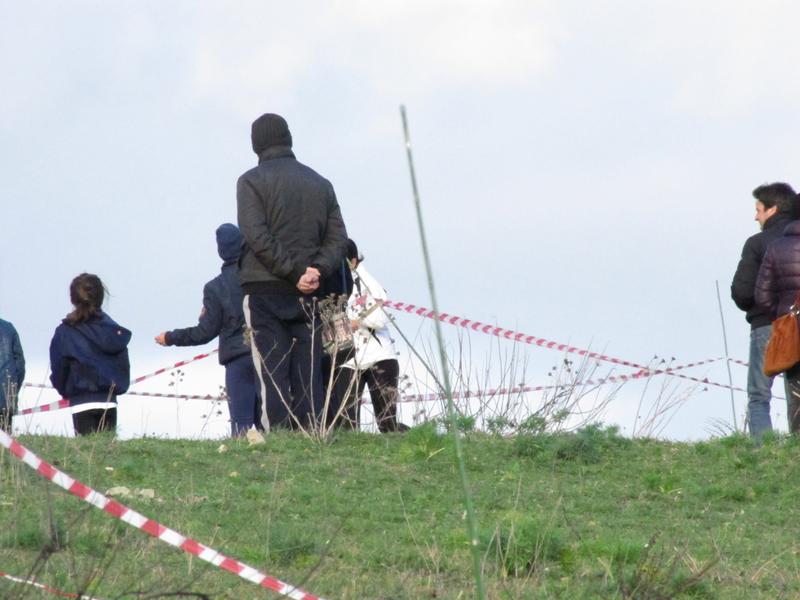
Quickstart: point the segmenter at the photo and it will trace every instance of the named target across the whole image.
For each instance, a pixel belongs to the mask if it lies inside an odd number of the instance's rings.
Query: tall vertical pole
[[[483,600],[485,596],[482,574],[480,550],[478,544],[477,528],[462,448],[459,428],[452,396],[445,347],[440,325],[438,306],[423,220],[415,173],[409,132],[405,106],[401,105],[400,109],[401,113],[413,192],[429,288],[434,315],[435,331],[439,349],[442,374],[442,380],[447,401],[447,408],[451,432],[453,436],[457,461],[464,495],[469,527],[470,541],[470,547],[473,560],[473,567],[477,590],[476,598]]]
[[[733,416],[734,429],[738,431],[733,385],[732,378],[726,332],[719,288],[719,284],[717,279],[716,284],[716,289],[721,320],[725,353],[725,358],[729,381]],[[745,417],[748,419],[749,415]]]

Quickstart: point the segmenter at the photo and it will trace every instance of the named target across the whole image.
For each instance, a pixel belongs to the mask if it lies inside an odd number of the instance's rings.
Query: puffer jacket
[[[203,295],[203,307],[196,326],[173,330],[166,333],[165,340],[168,346],[194,346],[206,344],[219,335],[219,363],[225,365],[244,355],[250,355],[252,349],[244,343],[244,328],[243,295],[237,274],[237,262],[241,251],[242,237],[238,228],[231,224],[224,224],[218,228],[216,233],[219,257],[224,261],[219,275],[204,286]]]
[[[130,368],[127,346],[131,338],[131,332],[119,325],[103,312],[98,317],[77,325],[71,325],[65,319],[57,328],[50,345],[51,381],[56,390],[74,406],[85,403],[115,401],[116,396],[127,392],[130,381]]]
[[[746,312],[746,319],[753,329],[770,325],[772,319],[756,301],[755,296],[755,288],[760,268],[765,254],[770,243],[781,238],[787,225],[798,217],[784,213],[777,213],[766,221],[763,231],[752,236],[745,242],[740,260],[731,285],[731,295],[738,308]]]
[[[389,319],[384,308],[373,308],[376,303],[386,301],[387,297],[385,290],[368,272],[360,263],[353,272],[354,285],[352,293],[348,298],[347,309],[348,317],[351,323],[357,319],[361,325],[353,334],[355,352],[353,357],[341,366],[357,370],[367,370],[380,361],[396,359],[397,355],[389,328]]]
[[[308,167],[297,161],[289,146],[273,146],[259,153],[259,165],[243,174],[237,182],[238,223],[245,240],[239,263],[239,279],[245,294],[265,293],[302,294],[295,286],[308,267],[316,267],[324,278],[336,270],[344,254],[347,234],[335,193],[331,183]]]
[[[17,331],[12,324],[0,318],[0,411],[8,408],[9,392],[19,393],[25,377],[25,360]]]
[[[797,298],[800,287],[800,221],[796,221],[789,224],[786,228],[783,237],[770,244],[764,257],[757,281],[755,295],[756,302],[772,320],[787,314]]]

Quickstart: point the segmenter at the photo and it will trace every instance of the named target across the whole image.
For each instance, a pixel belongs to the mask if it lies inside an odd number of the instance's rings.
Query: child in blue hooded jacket
[[[228,397],[232,436],[243,436],[253,427],[263,431],[261,420],[261,407],[256,385],[257,378],[251,350],[244,340],[245,319],[243,309],[243,296],[237,275],[237,265],[243,242],[243,237],[237,225],[226,223],[219,226],[216,231],[218,253],[223,262],[220,274],[203,287],[203,307],[196,326],[159,333],[154,340],[162,346],[200,346],[219,336],[219,363],[225,367],[226,392]]]
[[[57,328],[50,345],[51,383],[62,396],[70,401],[76,435],[84,435],[103,430],[115,430],[117,419],[117,397],[127,391],[130,381],[130,367],[127,347],[132,333],[119,325],[101,310],[107,290],[97,275],[83,273],[74,279],[70,286],[70,297],[74,309]]]

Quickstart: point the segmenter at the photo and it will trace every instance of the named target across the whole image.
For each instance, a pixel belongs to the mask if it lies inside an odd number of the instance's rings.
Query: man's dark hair
[[[763,204],[765,209],[769,209],[776,205],[778,209],[777,213],[786,213],[798,217],[799,204],[798,203],[798,196],[790,185],[780,182],[775,183],[764,184],[756,188],[752,193],[754,197]]]

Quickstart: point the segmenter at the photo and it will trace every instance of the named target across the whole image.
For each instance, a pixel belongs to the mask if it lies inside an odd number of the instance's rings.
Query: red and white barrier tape
[[[73,598],[79,598],[82,600],[99,600],[99,599],[82,594],[79,596],[78,594],[64,593],[39,583],[35,581],[24,579],[0,572],[0,577],[2,577],[18,583],[21,583],[42,589],[64,597]]]
[[[228,399],[224,397],[205,395],[184,395],[129,391],[124,395],[130,395],[173,399],[194,400],[202,400],[228,402]],[[70,407],[69,399],[63,399],[50,404],[33,407],[21,410],[16,414],[23,415],[34,414],[44,412],[50,412]],[[26,386],[45,389],[55,389],[50,386],[39,384],[25,384]]]
[[[665,368],[664,371],[668,372],[672,371],[676,371],[689,368],[703,365],[725,360],[725,357],[713,359],[708,359],[701,361],[678,366]]]
[[[171,366],[160,369],[154,372],[137,378],[131,381],[131,385],[134,385],[148,379],[166,372],[208,357],[219,352],[218,349],[205,354],[202,354],[186,360],[177,363]]]
[[[213,401],[228,402],[228,398],[205,396],[189,396],[168,394],[136,392],[129,392],[125,395],[135,395],[139,396],[191,400],[206,400]],[[16,414],[21,415],[26,415],[44,412],[50,412],[70,407],[69,400],[63,399],[57,402],[46,405],[39,406],[21,410]]]
[[[632,367],[655,374],[667,374],[684,379],[728,389],[738,389],[726,384],[721,384],[684,375],[670,371],[654,369],[646,366],[577,348],[511,330],[493,326],[447,314],[441,312],[438,316],[439,321],[518,342],[543,347],[620,365]],[[388,308],[433,319],[437,318],[434,312],[429,309],[399,302],[387,301],[383,304]]]
[[[80,483],[41,459],[34,453],[23,446],[4,431],[0,429],[0,443],[27,464],[52,482],[96,507],[133,526],[175,547],[179,548],[212,564],[233,573],[246,580],[296,600],[323,600],[295,587],[261,573],[254,568],[230,558],[215,550],[188,538],[150,519]]]
[[[137,378],[132,381],[130,385],[133,385],[163,373],[211,356],[219,352],[218,349],[211,352],[199,355],[187,360],[181,361],[171,366],[159,369],[152,373]],[[130,391],[126,394],[131,395],[180,399],[193,400],[223,400],[222,398],[205,395],[197,395],[191,396],[183,395],[140,392]],[[69,407],[69,400],[62,399],[57,402],[46,405],[25,409],[17,413],[20,415],[35,414],[36,413],[53,411]],[[47,389],[53,389],[52,386],[41,384],[35,384],[25,383],[22,387],[27,387]]]
[[[505,329],[492,326],[442,313],[438,316],[440,321],[519,342],[540,346],[626,366],[641,369],[634,377],[617,376],[622,381],[647,375],[668,374],[701,383],[738,391],[745,391],[739,388],[682,375],[674,372],[683,369],[719,361],[726,358],[709,359],[685,365],[659,370],[569,346]],[[192,400],[211,400],[226,401],[221,397],[215,397],[208,395],[183,395],[128,391],[126,395]],[[132,380],[132,385],[166,372],[208,357],[219,352],[214,351],[199,355]],[[413,305],[387,300],[384,305],[395,310],[407,312],[434,319],[433,311]],[[69,400],[63,399],[55,403],[22,410],[17,414],[22,415],[53,411],[69,407]],[[487,396],[509,393],[508,389],[484,392],[465,392],[463,396],[456,394],[453,398]],[[437,393],[417,396],[408,396],[404,401],[424,401],[441,398]],[[511,393],[548,390],[548,385],[532,388],[514,388]],[[52,386],[26,383],[23,387],[52,389]],[[747,366],[745,362],[729,358],[728,361]],[[605,378],[602,382],[614,382],[616,378]]]
[[[44,412],[50,412],[70,407],[69,399],[62,399],[58,401],[47,405],[43,405],[21,410],[16,414],[23,415],[34,414]]]
[[[520,387],[460,392],[453,392],[453,399],[461,399],[487,397],[510,394],[518,394],[559,388],[603,385],[607,383],[620,383],[665,373],[665,371],[640,371],[632,375],[619,375],[565,385],[552,385],[532,387]],[[400,402],[434,401],[444,399],[445,395],[441,393],[431,393],[427,394],[407,395]],[[742,388],[731,388],[736,391],[745,392]]]
[[[219,396],[203,395],[187,395],[169,394],[145,392],[139,392],[129,391],[124,395],[130,395],[148,397],[152,397],[189,400],[203,400],[229,402],[228,398]]]

